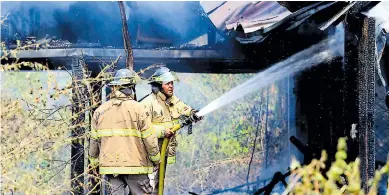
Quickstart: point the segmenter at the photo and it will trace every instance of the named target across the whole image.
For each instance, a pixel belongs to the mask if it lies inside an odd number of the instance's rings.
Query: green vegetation
[[[70,147],[71,139],[69,138],[71,125],[69,125],[71,114],[69,106],[69,98],[65,95],[71,93],[65,90],[61,95],[55,93],[51,88],[63,88],[71,82],[70,76],[59,72],[1,72],[1,126],[2,130],[1,134],[2,156],[1,160],[3,184],[2,187],[5,192],[22,192],[25,194],[47,194],[60,193],[64,191],[70,191],[70,184],[66,181],[70,181]]]
[[[98,94],[90,90],[97,83],[109,79],[110,75],[106,73],[106,68],[94,79],[89,78],[84,70],[84,77],[81,81],[74,79],[70,72],[62,70],[48,70],[47,66],[43,64],[27,62],[17,60],[1,65],[0,69],[1,87],[1,154],[2,158],[0,158],[2,179],[1,191],[8,194],[60,194],[72,192],[71,184],[74,180],[70,178],[70,158],[71,144],[82,140],[87,144],[89,128],[88,118],[93,108],[99,106]],[[85,167],[85,172],[75,177],[85,176],[88,182],[92,178],[96,178],[98,183],[103,181],[95,175],[90,173],[90,167]],[[9,56],[24,48],[7,51],[2,43],[2,60],[6,60]],[[76,137],[71,137],[71,133],[74,129],[84,127],[87,133],[81,134]],[[75,122],[79,115],[85,115],[87,120]],[[73,107],[77,107],[82,111],[72,114]],[[89,182],[85,188],[93,189],[94,185]],[[29,67],[33,71],[19,71],[25,67]],[[78,97],[78,101],[73,100],[74,95]],[[83,103],[90,101],[89,105]]]
[[[178,148],[177,163],[173,165],[168,165],[166,186],[168,194],[181,194],[188,191],[201,192],[207,194],[219,189],[232,188],[239,185],[245,184],[250,164],[250,173],[249,182],[253,182],[259,178],[268,178],[272,175],[261,175],[261,168],[273,167],[272,163],[285,164],[284,169],[288,166],[287,162],[282,163],[278,161],[284,159],[289,160],[289,156],[282,156],[288,148],[287,133],[287,81],[280,81],[229,105],[206,115],[204,120],[194,125],[192,135],[187,135],[186,129],[181,130],[178,140]],[[200,109],[229,90],[250,78],[254,74],[178,74],[182,82],[175,84],[177,96],[182,100],[196,109]],[[255,140],[256,147],[252,161],[251,157]],[[242,191],[236,193],[242,195]]]
[[[346,163],[347,153],[346,140],[340,137],[337,148],[336,159],[332,164],[328,171],[323,175],[322,171],[325,167],[325,162],[327,159],[327,155],[325,151],[323,151],[320,160],[314,159],[309,165],[301,166],[297,161],[293,161],[291,168],[294,170],[287,190],[282,194],[315,194],[334,195],[349,194],[360,195],[365,194],[361,186],[360,169],[360,160],[357,158],[354,162]],[[379,182],[384,174],[389,174],[389,162],[387,162],[385,166],[375,172],[374,178],[369,181],[369,195],[377,194],[377,187]]]

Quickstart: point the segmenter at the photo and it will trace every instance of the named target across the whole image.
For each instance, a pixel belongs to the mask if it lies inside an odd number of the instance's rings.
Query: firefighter
[[[174,125],[178,123],[178,120],[181,114],[182,115],[189,117],[195,122],[199,121],[203,118],[196,115],[197,110],[192,109],[191,107],[187,105],[174,95],[174,81],[178,81],[178,79],[174,73],[170,71],[167,67],[159,67],[155,72],[149,79],[152,91],[149,95],[144,98],[140,102],[147,107],[148,112],[151,113],[150,117],[154,131],[159,139],[159,146],[160,148],[164,137],[170,138],[170,141],[168,147],[166,159],[167,164],[174,164],[176,161],[176,152],[177,142],[174,134],[170,130]],[[156,192],[158,186],[156,181]],[[155,177],[158,178],[158,173]]]
[[[114,80],[108,84],[113,88],[113,98],[101,105],[93,114],[89,154],[91,163],[93,167],[99,166],[99,174],[103,174],[107,176],[108,181],[111,194],[116,195],[124,195],[126,186],[128,186],[132,195],[145,194],[152,194],[152,188],[148,176],[158,167],[160,160],[160,154],[157,137],[152,128],[149,120],[146,120],[148,113],[143,105],[134,100],[134,92],[136,81],[135,73],[128,69],[120,69],[115,73]]]

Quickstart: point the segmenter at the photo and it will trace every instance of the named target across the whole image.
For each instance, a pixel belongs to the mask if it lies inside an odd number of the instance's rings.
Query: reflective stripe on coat
[[[175,96],[167,99],[163,93],[159,92],[155,94],[153,92],[140,102],[145,105],[150,115],[150,119],[152,123],[152,126],[155,131],[155,133],[159,139],[159,147],[161,147],[165,132],[166,128],[172,128],[176,124],[178,124],[178,119],[180,115],[189,116],[193,110],[190,106],[187,105]],[[168,157],[168,164],[172,164],[176,162],[176,149],[178,145],[175,135],[170,141],[168,147],[167,153]]]
[[[151,123],[147,118],[146,110],[144,106],[137,102],[131,97],[127,96],[120,92],[116,92],[114,98],[104,103],[96,109],[93,115],[90,136],[90,145],[89,152],[90,158],[99,158],[99,170],[100,174],[148,174],[152,173],[154,164],[158,164],[160,160],[160,154],[157,137]]]

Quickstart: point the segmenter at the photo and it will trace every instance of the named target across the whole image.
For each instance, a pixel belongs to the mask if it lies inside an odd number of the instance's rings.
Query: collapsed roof
[[[324,31],[335,26],[340,23],[352,8],[360,7],[358,11],[365,11],[370,9],[380,2],[366,2],[360,3],[348,1],[330,2],[317,1],[311,2],[286,2],[282,1],[266,2],[224,2],[214,3],[202,2],[201,4],[210,19],[220,32],[234,38],[242,44],[261,42],[266,39],[268,35],[275,31],[289,31],[296,28],[300,28],[305,24],[309,24],[313,27]]]
[[[329,32],[335,30],[335,26],[341,22],[348,13],[366,11],[380,2],[241,2],[231,2],[125,2],[132,44],[135,50],[139,50],[135,54],[144,54],[143,50],[152,50],[158,48],[162,51],[144,51],[153,56],[155,60],[166,60],[175,61],[182,66],[184,59],[194,63],[190,66],[199,70],[201,60],[204,66],[200,69],[216,68],[215,72],[223,72],[228,69],[232,72],[251,71],[255,72],[297,52],[320,40]],[[57,36],[50,44],[50,51],[30,52],[22,53],[29,58],[41,57],[45,55],[66,56],[73,53],[74,48],[88,48],[84,55],[97,53],[103,55],[122,53],[123,43],[121,31],[121,23],[119,10],[116,2],[101,2],[97,4],[89,2],[64,2],[48,3],[43,5],[32,2],[1,2],[2,14],[10,13],[8,28],[2,28],[2,40],[7,37],[3,30],[8,30],[8,35],[14,35],[10,32],[18,32],[25,37],[43,35]],[[103,47],[107,52],[99,52]],[[144,55],[146,59],[151,59],[149,55]],[[245,47],[252,44],[254,47]]]

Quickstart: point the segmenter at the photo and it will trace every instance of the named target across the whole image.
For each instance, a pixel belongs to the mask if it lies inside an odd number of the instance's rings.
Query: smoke
[[[385,78],[383,78],[387,76],[382,74],[382,69],[384,69],[380,63],[381,58],[385,48],[385,46],[388,42],[386,41],[389,40],[387,36],[388,36],[387,32],[389,31],[389,2],[383,2],[377,3],[377,5],[367,12],[363,12],[363,14],[369,17],[375,18],[376,22],[376,33],[375,31],[376,39],[376,49],[375,53],[376,53],[378,75],[383,85],[387,88],[387,82]]]
[[[3,38],[16,39],[15,33],[18,33],[20,37],[35,36],[42,39],[47,34],[74,42],[78,40],[83,40],[89,42],[98,42],[104,45],[109,45],[117,47],[123,47],[121,27],[122,29],[119,7],[117,2],[47,2],[43,3],[33,2],[1,2],[1,16],[9,15],[6,25],[7,32],[2,31]],[[207,32],[209,27],[209,23],[203,15],[203,11],[198,2],[124,2],[128,24],[131,37],[133,41],[140,25],[142,35],[148,37],[155,37],[163,39],[170,39],[171,44],[177,44],[187,42]]]
[[[378,3],[377,5],[367,12],[363,12],[363,14],[369,17],[372,17],[376,19],[377,27],[378,25],[377,31],[379,32],[383,29],[385,29],[387,33],[389,30],[389,2],[385,1]]]
[[[29,36],[35,36],[42,39],[47,34],[74,42],[78,40],[84,40],[90,42],[101,42],[110,45],[122,45],[121,30],[121,25],[120,14],[117,2],[101,2],[97,3],[91,2],[49,2],[45,3],[27,2],[2,2],[2,15],[10,14],[6,23],[8,32],[2,34],[3,36],[13,40],[19,38]],[[19,37],[14,35],[19,33]]]
[[[208,31],[208,28],[211,23],[198,2],[138,2],[137,17],[143,18],[143,20],[147,20],[155,22],[159,25],[163,26],[165,32],[157,32],[160,33],[170,33],[181,38],[187,40],[178,41],[182,43],[188,40],[194,39]],[[152,27],[148,26],[153,30],[158,30]]]

